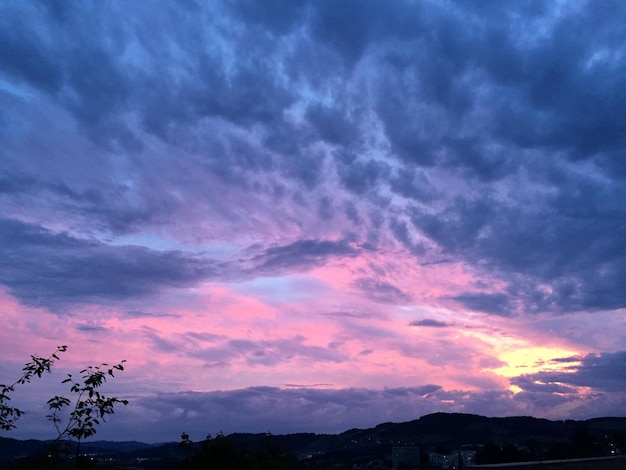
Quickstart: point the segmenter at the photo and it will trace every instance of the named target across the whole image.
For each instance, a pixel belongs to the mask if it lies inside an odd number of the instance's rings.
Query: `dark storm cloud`
[[[420,6],[410,3],[402,3],[398,2],[390,3],[378,0],[365,3],[351,0],[339,3],[330,1],[316,2],[311,2],[312,12],[312,20],[310,24],[310,32],[313,37],[329,48],[335,51],[346,61],[347,65],[352,65],[366,54],[368,48],[379,41],[405,39],[415,35],[422,25]]]
[[[520,171],[534,173],[540,182],[558,191],[559,198],[535,199],[536,210],[492,198],[457,198],[436,214],[426,213],[414,220],[416,229],[423,232],[449,251],[503,272],[504,279],[519,281],[506,273],[523,273],[552,285],[553,292],[546,297],[526,286],[517,292],[508,292],[476,307],[487,311],[507,309],[505,295],[525,301],[537,310],[618,308],[626,302],[620,286],[625,281],[621,252],[625,218],[623,211],[613,209],[611,193],[624,186],[621,159],[614,149],[623,146],[625,121],[619,114],[625,94],[615,87],[624,87],[623,61],[616,60],[614,54],[625,44],[615,17],[593,11],[591,21],[586,20],[588,5],[580,5],[558,18],[548,36],[527,41],[509,34],[515,20],[504,7],[496,13],[505,21],[493,22],[469,8],[457,16],[433,13],[434,21],[415,33],[415,38],[433,35],[438,39],[411,56],[402,48],[389,63],[404,75],[387,72],[384,83],[397,83],[379,104],[378,111],[397,154],[406,160],[427,167],[437,164],[469,168],[480,181],[498,180]],[[472,89],[478,79],[488,94],[499,93],[490,104],[494,113],[483,120],[469,138],[457,136],[453,128],[483,105]],[[568,163],[555,153],[580,161],[587,158],[596,167],[598,179],[591,173],[577,175],[566,170]],[[547,165],[525,158],[523,152],[530,150],[554,155]],[[547,22],[552,7],[528,11],[529,21]],[[619,14],[625,7],[612,2],[607,10]],[[421,104],[421,114],[411,112],[407,103]],[[430,78],[419,67],[420,63],[436,64],[429,68]],[[397,183],[391,187],[406,195],[411,194]],[[572,210],[587,214],[584,219],[568,214]],[[456,34],[445,34],[456,22],[459,27]],[[589,31],[593,41],[586,41],[580,31]],[[462,18],[476,27],[461,27]],[[464,299],[475,304],[479,296]],[[603,253],[611,253],[612,259],[603,259]],[[600,26],[601,34],[590,33]],[[427,126],[437,122],[437,130]],[[436,82],[440,88],[428,88]],[[361,40],[359,50],[366,49]]]
[[[534,201],[532,206],[518,207],[491,199],[459,200],[437,215],[423,214],[414,215],[413,222],[449,253],[461,254],[477,266],[485,266],[494,273],[499,272],[510,284],[504,293],[465,293],[455,299],[468,307],[492,313],[507,314],[514,311],[521,300],[527,311],[552,311],[612,309],[626,305],[626,295],[621,287],[626,281],[626,255],[622,241],[626,233],[626,215],[614,207],[614,198],[608,194],[621,194],[622,190],[612,186],[601,188],[596,184],[583,199],[579,194],[587,181],[572,182],[571,192],[566,194],[567,183],[558,192],[557,201]],[[551,286],[549,291],[537,289],[537,283],[544,283]]]
[[[392,190],[403,197],[417,201],[427,202],[435,198],[436,191],[424,173],[414,168],[408,167],[396,172],[395,171],[390,180],[390,186]]]
[[[497,22],[468,4],[464,7],[465,19],[475,24],[473,28],[462,28],[460,34],[446,35],[447,42],[441,43],[445,58],[455,64],[463,62],[466,70],[477,67],[487,73],[493,89],[503,92],[494,102],[496,112],[502,117],[495,126],[493,137],[513,143],[523,148],[551,146],[571,152],[574,158],[596,158],[599,152],[611,151],[623,141],[624,121],[619,115],[625,96],[619,90],[624,82],[624,62],[614,60],[614,52],[622,47],[625,39],[620,32],[620,19],[626,11],[622,2],[610,2],[600,11],[588,3],[572,4],[560,15],[555,15],[554,4],[543,2],[540,8],[524,11],[524,21],[532,30],[518,37],[512,31],[520,25],[510,5],[491,12],[499,18]],[[530,32],[541,24],[548,26],[542,35]],[[432,27],[440,30],[448,18]],[[460,14],[455,20],[462,21]]]
[[[243,1],[230,1],[226,3],[229,9],[245,23],[250,26],[259,28],[264,32],[268,31],[276,35],[283,35],[300,26],[304,22],[307,11],[307,2],[301,1],[269,0],[261,4],[253,0],[245,0]]]
[[[504,316],[508,316],[510,313],[509,297],[504,294],[468,294],[470,293],[457,296],[452,299],[460,303],[469,309]]]
[[[445,155],[442,159],[442,165],[462,168],[460,172],[470,178],[475,178],[487,182],[499,180],[519,170],[520,162],[516,155],[508,155],[504,154],[511,152],[511,148],[492,141],[481,141],[479,137],[465,138],[466,137],[447,139],[444,144]]]
[[[389,168],[387,164],[371,160],[364,162],[358,161],[352,162],[348,165],[343,165],[339,167],[339,173],[343,184],[351,191],[357,194],[361,194],[369,190],[375,190],[381,179],[386,178],[389,173]]]
[[[13,220],[0,220],[0,243],[3,247],[3,258],[0,264],[0,281],[25,303],[51,305],[59,302],[116,299],[123,299],[153,293],[163,287],[179,287],[193,284],[210,275],[214,270],[206,261],[175,251],[158,252],[136,246],[113,247],[94,241],[79,239],[64,233],[54,233],[40,227]]]
[[[0,51],[0,63],[5,73],[19,80],[23,80],[35,86],[55,93],[60,87],[62,80],[62,74],[52,56],[44,45],[42,36],[33,26],[29,26],[25,18],[20,19],[18,15],[12,16],[6,13],[5,7],[0,26],[0,40],[5,46]]]
[[[624,142],[625,121],[620,116],[626,97],[620,90],[624,83],[624,63],[612,59],[612,51],[623,46],[625,38],[619,31],[619,18],[626,14],[626,8],[622,2],[609,2],[605,8],[598,10],[588,3],[573,14],[566,15],[556,24],[549,40],[543,41],[536,47],[530,47],[520,55],[525,66],[516,78],[521,89],[538,111],[547,113],[550,118],[547,129],[538,128],[525,137],[529,144],[554,145],[570,150],[573,158],[587,158],[606,151],[608,159],[619,158],[611,153]],[[606,52],[610,57],[602,57]]]
[[[353,286],[360,290],[366,297],[379,302],[394,304],[410,303],[411,299],[411,296],[397,287],[387,282],[371,278],[359,278],[353,282]]]
[[[551,359],[550,362],[553,363],[563,364],[572,363],[577,363],[580,359],[579,357],[573,356],[569,356],[571,357],[555,358]]]
[[[15,194],[26,193],[36,185],[37,181],[35,178],[27,177],[24,176],[20,177],[14,177],[12,178],[8,177],[4,177],[0,178],[0,193],[11,194]]]
[[[262,254],[257,255],[251,259],[255,264],[257,269],[263,271],[281,271],[289,268],[293,268],[297,267],[304,268],[314,267],[324,263],[329,257],[356,257],[363,249],[354,245],[345,240],[335,241],[306,239],[300,240],[288,245],[272,247],[265,249]]]
[[[205,116],[220,117],[235,124],[249,125],[258,122],[267,124],[277,123],[283,123],[280,117],[281,112],[292,103],[294,97],[289,91],[278,84],[273,73],[272,64],[259,61],[239,63],[234,76],[227,79],[220,72],[225,65],[221,63],[212,63],[206,64],[206,68],[198,71],[205,74],[207,80],[193,84],[193,88],[184,92],[181,97],[192,109],[194,121]]]
[[[313,105],[307,109],[307,117],[312,126],[315,128],[320,138],[332,144],[337,144],[349,146],[353,145],[354,140],[358,138],[358,131],[355,127],[354,119],[346,115],[346,111],[341,108],[332,108],[319,105]]]
[[[142,141],[125,122],[124,114],[130,109],[137,113],[145,129],[169,142],[185,146],[190,139],[183,139],[185,127],[205,117],[222,118],[237,125],[242,124],[280,122],[280,113],[292,100],[290,91],[276,83],[271,61],[238,61],[235,69],[227,73],[226,56],[219,53],[206,40],[204,31],[192,25],[196,13],[194,8],[168,8],[168,14],[190,28],[175,29],[172,23],[162,22],[160,16],[138,4],[133,10],[147,21],[134,23],[131,15],[116,16],[120,21],[108,21],[110,13],[97,3],[88,3],[72,8],[66,8],[64,16],[51,18],[53,11],[34,5],[22,8],[16,6],[4,8],[4,20],[10,27],[0,28],[5,40],[14,47],[4,48],[0,60],[10,76],[45,92],[74,115],[96,142],[108,148],[122,148],[126,151],[136,152],[142,149]],[[256,38],[245,38],[242,43],[233,42],[235,55],[257,43],[261,47],[271,47],[270,39],[260,40],[263,34],[251,32]],[[156,24],[162,25],[161,37],[177,44],[177,51],[166,47],[153,35]],[[189,58],[191,70],[180,70],[176,64]]]
[[[95,4],[84,4],[78,9],[66,8],[63,15],[55,15],[57,11],[42,4],[3,6],[4,27],[0,27],[0,40],[10,45],[0,53],[0,61],[9,75],[18,81],[42,90],[71,112],[82,123],[90,136],[96,141],[106,146],[114,142],[136,149],[141,146],[126,125],[115,119],[128,100],[132,81],[117,60],[124,49],[119,39],[126,36],[119,25],[107,24],[100,20],[104,12]],[[108,44],[102,41],[99,32],[113,40]]]
[[[565,372],[551,372],[547,371],[523,376],[513,379],[512,383],[527,391],[553,392],[555,388],[562,387],[569,389],[581,386],[604,392],[624,392],[626,388],[626,350],[613,353],[590,354],[578,359],[582,363],[571,367]]]
[[[179,203],[166,192],[161,190],[145,188],[146,192],[138,198],[129,185],[107,178],[103,181],[97,171],[77,184],[72,180],[64,181],[63,176],[52,175],[27,176],[18,170],[8,167],[5,172],[4,177],[0,177],[0,198],[4,196],[4,201],[9,212],[15,205],[31,200],[43,200],[42,206],[31,209],[30,217],[39,212],[45,220],[47,207],[54,206],[56,211],[62,210],[68,220],[78,219],[85,230],[94,232],[102,230],[117,234],[126,234],[136,232],[146,225],[153,224],[168,217]],[[77,173],[91,166],[95,167],[100,163],[94,158],[90,161],[80,158],[74,161]],[[11,216],[15,213],[8,212],[5,216]],[[129,199],[136,199],[129,204]],[[21,166],[18,161],[15,166]],[[102,174],[107,174],[103,168]]]
[[[610,56],[623,45],[619,19],[625,8],[621,2],[610,2],[603,10],[581,5],[557,19],[545,37],[519,38],[512,34],[517,26],[516,6],[497,8],[487,14],[471,4],[460,4],[450,8],[386,2],[350,3],[310,3],[274,2],[266,9],[228,5],[221,13],[235,12],[228,20],[234,25],[256,25],[237,37],[221,30],[235,55],[242,55],[244,47],[253,47],[256,58],[276,47],[275,35],[283,36],[303,26],[313,42],[318,41],[344,58],[348,66],[371,52],[370,48],[394,46],[386,57],[390,75],[382,83],[388,90],[379,110],[389,136],[399,154],[419,163],[434,164],[436,152],[453,159],[455,164],[474,166],[479,174],[487,174],[500,167],[505,156],[493,157],[493,165],[487,162],[486,137],[510,141],[519,147],[555,145],[584,158],[619,147],[625,126],[619,110],[624,107],[623,64]],[[161,22],[157,15],[135,5],[136,11],[163,27],[163,35],[178,44],[180,57],[161,47],[159,41],[149,35],[148,25],[107,22],[98,4],[86,4],[77,9],[65,8],[65,14],[45,23],[53,13],[42,7],[28,9],[32,21],[25,21],[19,8],[7,8],[5,18],[13,28],[2,28],[9,46],[2,58],[8,74],[45,90],[50,90],[86,124],[104,121],[129,101],[140,105],[146,120],[164,120],[148,126],[162,135],[170,124],[216,115],[235,123],[281,122],[280,113],[293,101],[293,91],[276,80],[272,53],[267,60],[240,60],[227,67],[228,55],[209,49],[200,30],[193,26],[179,31]],[[436,134],[420,132],[431,113],[456,123],[477,104],[474,91],[477,79],[488,95],[498,91],[494,114],[508,116],[488,134],[475,132],[468,141],[445,129]],[[177,64],[181,58],[190,58],[190,69],[176,76],[176,68],[161,72],[150,62],[140,75],[122,64],[121,57],[130,43],[152,58]],[[338,130],[346,110],[339,108],[318,115],[323,108],[312,106],[310,116],[318,129]],[[192,25],[196,8],[169,8],[169,13],[184,24]],[[540,22],[555,7],[545,2],[544,7],[524,12],[529,22]],[[72,31],[54,43],[36,29],[44,25],[52,31]],[[305,57],[284,56],[287,68],[297,59],[301,68],[314,67]],[[93,28],[112,40],[106,48]],[[426,103],[423,114],[412,110],[411,104]],[[617,157],[597,155],[598,161],[610,163]],[[351,132],[338,133],[331,141],[339,142]],[[59,94],[65,86],[73,93]],[[339,79],[344,69],[331,74]],[[195,76],[203,78],[202,82],[190,80]],[[541,125],[532,125],[542,115]]]
[[[538,392],[550,394],[576,394],[576,390],[572,387],[560,383],[550,382],[546,383],[537,381],[533,376],[523,376],[511,380],[511,383],[521,388],[525,392],[531,393]]]
[[[389,228],[391,232],[399,242],[400,241],[411,253],[421,256],[425,254],[425,250],[421,243],[414,243],[411,237],[411,230],[407,223],[403,220],[399,220],[395,218],[391,218],[389,221]]]
[[[610,169],[624,169],[614,149],[623,146],[626,121],[620,116],[626,96],[623,92],[625,64],[613,55],[625,45],[619,20],[625,12],[623,2],[610,2],[602,12],[588,4],[577,4],[560,16],[550,20],[555,5],[547,3],[535,11],[526,11],[524,20],[519,19],[519,6],[508,5],[486,14],[470,3],[457,5],[447,11],[434,8],[427,12],[430,21],[420,23],[418,15],[407,14],[414,26],[411,37],[415,41],[427,41],[428,48],[421,48],[408,41],[405,48],[398,48],[390,63],[404,74],[392,74],[387,78],[398,85],[381,101],[379,111],[392,142],[401,156],[421,164],[432,165],[437,154],[442,163],[468,166],[484,177],[502,176],[515,150],[532,148],[559,149],[576,158],[591,158]],[[463,123],[463,118],[482,108],[482,97],[489,97],[492,114],[485,115],[469,138],[456,135],[452,127]],[[525,22],[531,28],[554,21],[543,36],[528,31],[527,36],[513,34],[520,21]],[[443,130],[426,132],[424,119],[438,121]],[[409,113],[407,103],[421,103],[420,113]],[[478,84],[487,95],[475,93]],[[509,147],[504,153],[502,144]]]

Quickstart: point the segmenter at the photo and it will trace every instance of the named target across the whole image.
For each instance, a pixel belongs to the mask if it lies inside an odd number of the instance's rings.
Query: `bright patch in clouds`
[[[571,360],[564,363],[554,359],[565,357],[572,357],[576,352],[556,348],[538,347],[525,347],[502,353],[496,357],[507,365],[493,369],[494,372],[505,377],[514,377],[523,374],[532,374],[544,371],[550,372],[555,371],[572,372],[581,365],[581,361]]]

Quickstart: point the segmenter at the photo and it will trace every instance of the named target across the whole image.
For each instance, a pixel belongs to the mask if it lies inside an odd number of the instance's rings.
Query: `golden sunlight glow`
[[[505,328],[501,325],[494,324],[489,326],[483,325],[465,329],[462,333],[465,337],[471,338],[488,346],[490,356],[499,362],[489,365],[482,370],[507,379],[526,374],[535,374],[539,372],[572,372],[581,366],[580,358],[584,355],[585,351],[576,351],[556,342],[549,345],[537,345],[538,339],[534,341],[512,332],[510,327]],[[514,393],[522,392],[521,387],[511,384],[508,389]]]
[[[531,374],[543,371],[551,371],[568,372],[571,367],[576,367],[581,365],[580,361],[576,360],[565,362],[555,362],[554,359],[578,356],[578,352],[559,348],[541,347],[524,347],[517,349],[504,352],[498,355],[498,359],[505,363],[502,367],[490,369],[495,373],[504,377],[512,377],[524,374]]]

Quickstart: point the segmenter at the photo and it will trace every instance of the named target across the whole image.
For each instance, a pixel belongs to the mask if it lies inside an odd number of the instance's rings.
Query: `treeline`
[[[273,441],[268,434],[258,448],[239,447],[230,439],[220,434],[213,438],[209,436],[198,445],[192,445],[187,434],[183,433],[180,445],[187,450],[190,455],[184,458],[179,464],[180,470],[193,470],[197,469],[208,470],[296,470],[305,468],[293,453],[285,450]]]

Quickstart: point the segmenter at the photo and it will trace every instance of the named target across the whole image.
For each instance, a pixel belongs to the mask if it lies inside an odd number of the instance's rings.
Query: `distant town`
[[[0,439],[0,469],[30,468],[173,469],[249,469],[288,470],[343,469],[359,470],[372,469],[474,469],[577,470],[614,470],[626,468],[626,418],[599,418],[583,421],[552,421],[527,417],[492,418],[465,414],[436,413],[403,423],[384,423],[369,429],[352,429],[336,435],[307,433],[279,435],[238,433],[227,435],[208,436],[200,442],[194,442],[184,432],[179,442],[156,444],[130,442],[84,441],[79,459],[73,456],[72,442],[51,449],[47,441]]]

